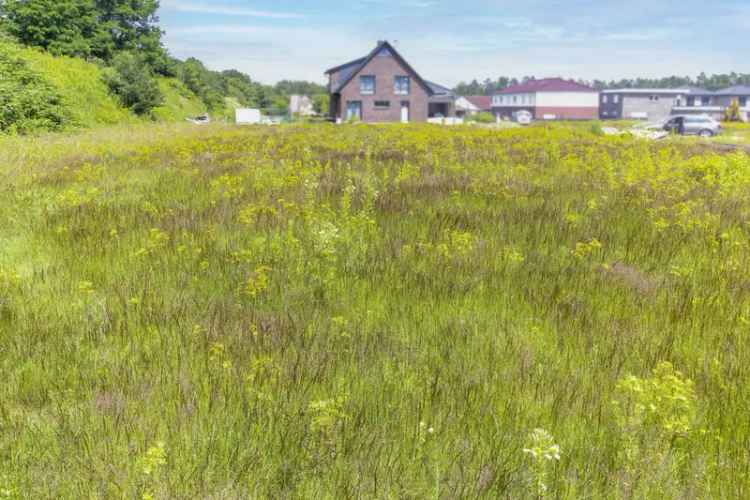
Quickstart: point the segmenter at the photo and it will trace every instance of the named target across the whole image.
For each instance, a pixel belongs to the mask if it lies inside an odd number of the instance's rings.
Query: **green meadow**
[[[747,498],[750,494],[750,343],[750,157],[742,153],[716,154],[684,142],[649,142],[626,136],[604,137],[585,127],[545,126],[499,130],[466,127],[289,125],[274,128],[137,124],[77,134],[0,138],[0,498],[238,499],[243,498],[559,498],[624,499]]]

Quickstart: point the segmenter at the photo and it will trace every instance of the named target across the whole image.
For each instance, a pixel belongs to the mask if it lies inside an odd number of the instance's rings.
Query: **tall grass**
[[[4,139],[0,146],[0,369],[0,492],[10,498],[349,498],[744,498],[748,493],[748,390],[750,158],[741,154],[698,156],[682,147],[553,126],[501,131],[456,127],[358,125],[267,128],[147,127],[37,140]]]

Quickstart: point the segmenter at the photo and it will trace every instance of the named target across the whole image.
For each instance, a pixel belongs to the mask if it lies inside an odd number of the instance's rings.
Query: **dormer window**
[[[360,93],[363,95],[371,95],[375,94],[375,76],[360,76]]]

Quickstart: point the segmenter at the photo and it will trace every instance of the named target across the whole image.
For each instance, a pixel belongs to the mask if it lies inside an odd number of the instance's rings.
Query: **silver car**
[[[697,135],[703,137],[712,137],[718,135],[721,131],[721,125],[719,122],[707,115],[680,115],[669,118],[663,127],[665,131],[681,135]]]

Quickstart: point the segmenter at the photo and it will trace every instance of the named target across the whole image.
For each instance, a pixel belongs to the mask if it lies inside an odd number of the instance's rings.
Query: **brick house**
[[[546,79],[531,79],[524,83],[506,88],[493,95],[492,102],[493,113],[500,119],[513,119],[519,111],[529,111],[536,120],[590,120],[597,119],[599,114],[599,95],[598,91],[588,86],[572,81],[559,78],[550,78]]]
[[[330,101],[330,116],[334,121],[339,122],[356,119],[366,122],[423,122],[433,117],[453,117],[455,112],[453,93],[449,89],[425,80],[412,68],[391,44],[386,41],[379,41],[375,49],[366,56],[328,70]]]

